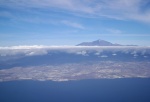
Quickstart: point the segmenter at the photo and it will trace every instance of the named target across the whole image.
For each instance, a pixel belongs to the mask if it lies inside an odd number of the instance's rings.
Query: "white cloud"
[[[15,8],[17,9],[24,8],[25,10],[28,8],[35,8],[50,9],[54,9],[60,12],[64,12],[73,14],[78,15],[87,15],[83,17],[105,17],[114,19],[125,20],[134,20],[143,22],[150,23],[150,8],[145,6],[149,3],[149,0],[41,0],[43,1],[39,0],[1,0],[0,2],[0,6],[7,7]],[[77,24],[72,24],[75,26],[80,26]],[[80,28],[82,28],[81,25]]]
[[[96,52],[95,55],[100,55],[102,53],[100,52]]]
[[[109,57],[107,55],[103,55],[99,57],[105,58]]]
[[[144,56],[144,58],[147,58],[147,56]]]
[[[85,29],[82,25],[78,23],[65,20],[63,20],[62,23],[68,26],[75,27],[73,28]]]
[[[1,50],[6,49],[12,50],[11,49],[17,50],[18,48],[18,50],[21,49],[32,49],[45,48],[49,46],[38,45],[34,45],[30,46],[23,45],[25,46],[17,46],[5,47],[0,47]]]
[[[77,54],[86,56],[87,54],[87,52],[85,51],[79,51],[81,52],[77,52]]]
[[[116,52],[129,53],[133,54],[134,56],[137,53],[141,53],[141,55],[144,55],[146,53],[150,54],[150,47],[144,47],[132,46],[134,47],[128,46],[102,46],[100,47],[96,46],[92,47],[86,46],[41,46],[36,45],[32,46],[20,46],[4,47],[0,47],[0,56],[15,55],[22,54],[20,55],[28,56],[41,55],[45,55],[49,53],[51,51],[62,51],[62,52],[78,54],[84,55],[88,55],[88,52],[95,51],[101,53],[105,51],[109,51],[115,54],[112,55],[115,55]],[[102,55],[101,57],[107,57]]]
[[[114,56],[118,55],[114,53],[115,54],[111,54]]]
[[[32,50],[25,55],[27,56],[31,56],[40,55],[44,55],[48,54],[48,51],[46,50],[41,50],[43,49],[37,50],[37,49],[33,51],[34,50]]]
[[[89,16],[96,17],[104,17],[123,20],[133,20],[150,23],[150,8],[145,6],[150,2],[149,0],[41,0],[43,1],[39,0],[1,0],[0,2],[0,6],[16,8],[18,7],[22,9],[23,8],[34,8],[51,9],[52,11],[52,8],[60,12],[63,12],[67,11],[67,13],[70,13],[78,15],[85,15],[85,14],[87,15],[83,17],[91,17]],[[75,26],[77,25],[75,24],[74,24]]]

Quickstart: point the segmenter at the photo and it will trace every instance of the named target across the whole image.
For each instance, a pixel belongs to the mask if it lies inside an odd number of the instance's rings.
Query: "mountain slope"
[[[95,41],[89,42],[84,42],[77,45],[75,46],[123,46],[119,44],[114,44],[110,42],[103,40],[99,40],[101,39]]]

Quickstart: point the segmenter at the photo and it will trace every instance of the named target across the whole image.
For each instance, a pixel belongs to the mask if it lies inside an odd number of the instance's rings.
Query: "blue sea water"
[[[43,81],[22,81],[2,82],[0,84],[0,102],[150,102],[150,79],[147,79],[133,78],[131,79],[103,79],[85,80],[73,81],[63,82]]]

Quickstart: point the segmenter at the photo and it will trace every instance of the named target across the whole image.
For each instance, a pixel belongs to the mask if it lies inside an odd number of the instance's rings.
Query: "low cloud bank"
[[[0,47],[0,56],[12,56],[19,55],[30,56],[41,55],[45,55],[49,53],[50,52],[61,52],[72,53],[84,55],[88,53],[89,52],[95,51],[94,52],[96,53],[94,54],[99,54],[105,51],[107,51],[111,52],[115,54],[117,52],[128,53],[132,53],[130,54],[136,55],[137,53],[144,54],[142,55],[146,54],[150,54],[150,47],[146,47],[132,46],[45,46],[39,45],[41,46],[35,45],[33,46],[20,46],[4,47]]]

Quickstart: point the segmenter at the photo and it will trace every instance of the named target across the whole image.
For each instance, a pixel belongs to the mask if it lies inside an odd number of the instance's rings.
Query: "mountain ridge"
[[[91,42],[83,42],[79,44],[75,45],[78,46],[138,46],[136,45],[123,45],[115,43],[113,43],[103,40],[99,39]]]

